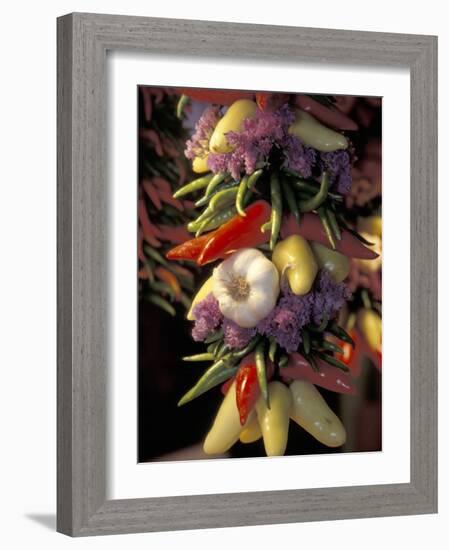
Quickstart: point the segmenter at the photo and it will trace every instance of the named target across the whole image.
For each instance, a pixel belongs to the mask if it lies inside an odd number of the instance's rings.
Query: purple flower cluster
[[[321,323],[324,317],[331,319],[351,296],[350,291],[344,283],[335,283],[327,271],[322,270],[317,277],[312,290],[307,294],[299,296],[292,293],[287,283],[282,284],[281,296],[275,308],[257,326],[257,332],[268,337],[273,336],[277,343],[289,353],[296,351],[301,341],[301,329],[312,321],[317,324]]]
[[[195,319],[195,324],[192,332],[192,336],[195,341],[203,341],[210,333],[221,325],[224,335],[224,342],[232,349],[239,349],[245,347],[256,333],[256,329],[242,328],[233,321],[224,318],[220,311],[218,302],[211,292],[207,297],[195,306],[192,313]]]
[[[219,119],[219,108],[216,106],[206,108],[202,115],[195,126],[195,131],[190,140],[186,142],[185,156],[192,161],[197,156],[203,157],[207,152],[210,138]]]
[[[215,298],[211,292],[206,298],[195,305],[192,312],[195,319],[195,324],[192,332],[192,336],[195,341],[203,341],[208,336],[210,332],[217,328],[222,321],[223,317],[219,309],[218,301]]]
[[[209,153],[208,164],[213,172],[229,172],[234,179],[239,179],[242,173],[251,174],[256,168],[261,166],[266,162],[271,151],[276,148],[280,151],[284,158],[283,166],[296,170],[304,177],[310,177],[312,168],[315,161],[315,151],[302,145],[298,138],[289,134],[288,129],[295,119],[294,114],[289,108],[287,103],[274,112],[257,111],[256,116],[243,122],[243,128],[241,132],[229,132],[226,137],[229,143],[233,148],[232,152],[226,153]]]
[[[339,150],[333,152],[321,153],[320,158],[322,169],[330,171],[330,187],[334,189],[340,194],[345,195],[349,193],[352,185],[351,166],[351,161],[348,152],[344,150]]]
[[[245,347],[256,333],[256,328],[245,328],[241,327],[236,323],[229,319],[224,318],[222,323],[222,327],[224,335],[224,342],[232,349],[239,349]]]
[[[253,336],[257,333],[270,337],[274,337],[277,343],[289,353],[296,351],[301,341],[301,329],[312,321],[316,324],[320,324],[324,317],[331,320],[335,315],[351,297],[351,292],[344,283],[336,283],[326,270],[321,270],[316,279],[312,290],[307,294],[299,296],[292,293],[287,282],[282,283],[281,296],[275,308],[254,328],[242,328],[234,322],[223,317],[219,309],[218,302],[212,293],[196,305],[193,311],[195,322],[192,334],[195,341],[203,341],[211,331],[221,326],[224,333],[224,342],[232,349],[240,349],[247,345]]]

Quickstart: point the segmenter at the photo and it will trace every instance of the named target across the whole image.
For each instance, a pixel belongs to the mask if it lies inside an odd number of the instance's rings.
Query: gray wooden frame
[[[87,14],[71,14],[58,19],[58,481],[57,530],[73,536],[202,528],[430,513],[437,511],[437,37],[428,36],[364,32]],[[133,50],[141,52],[203,57],[238,58],[380,65],[409,68],[411,73],[411,459],[411,483],[349,487],[120,500],[106,500],[106,475],[105,468],[107,347],[106,342],[107,304],[106,268],[107,220],[105,61],[107,50]]]

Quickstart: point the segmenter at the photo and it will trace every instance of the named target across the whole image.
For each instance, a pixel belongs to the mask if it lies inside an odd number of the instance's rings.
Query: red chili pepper
[[[350,377],[336,368],[322,361],[318,360],[319,372],[314,371],[311,366],[300,353],[293,353],[289,355],[289,361],[286,367],[280,368],[280,375],[287,380],[296,379],[305,380],[313,384],[338,393],[350,394],[352,395],[356,393],[356,388]]]
[[[288,102],[289,98],[289,94],[277,93],[273,93],[258,92],[256,95],[256,102],[258,106],[262,111],[273,112],[280,108],[283,105]]]
[[[249,363],[240,366],[236,376],[236,399],[241,425],[244,425],[250,412],[260,395],[260,390],[257,377],[256,367],[255,363]]]
[[[208,239],[210,238],[210,234],[204,234],[204,235],[187,241],[170,250],[165,256],[170,260],[187,260],[196,261],[199,255],[202,251]]]
[[[285,238],[291,235],[297,234],[302,235],[305,239],[319,242],[325,246],[329,246],[329,241],[319,218],[316,214],[310,213],[306,213],[301,218],[300,226],[293,215],[289,214],[284,217],[281,229],[281,237]],[[346,230],[341,230],[341,240],[336,240],[336,250],[349,257],[364,259],[374,259],[379,256],[372,250],[365,246],[354,236]]]
[[[195,88],[177,88],[177,91],[181,94],[185,95],[197,101],[208,102],[219,105],[230,105],[240,99],[253,99],[254,95],[252,92],[248,92],[236,90],[219,90]]]
[[[309,96],[297,95],[295,98],[295,105],[314,116],[317,119],[326,125],[328,125],[336,129],[347,130],[358,130],[358,125],[346,115],[338,109],[333,107],[326,107]]]
[[[261,393],[258,381],[257,372],[255,361],[255,354],[253,353],[245,357],[240,364],[240,366],[235,378],[236,384],[236,401],[241,425],[245,424],[249,414],[255,405]],[[267,376],[267,380],[272,378],[274,371],[274,364],[270,361],[266,361]]]
[[[262,233],[260,227],[269,220],[271,215],[271,207],[266,201],[260,200],[255,202],[245,209],[246,216],[237,215],[232,218],[226,223],[210,234],[208,239],[197,260],[198,265],[203,265],[222,257],[231,251],[247,247],[255,247],[268,241],[270,232]]]

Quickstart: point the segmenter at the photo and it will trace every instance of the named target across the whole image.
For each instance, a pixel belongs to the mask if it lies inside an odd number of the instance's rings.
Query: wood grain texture
[[[363,32],[86,14],[71,14],[58,19],[58,523],[57,530],[73,536],[295,522],[437,512],[437,81],[437,39],[429,36]],[[156,498],[106,501],[106,471],[107,293],[107,259],[106,90],[105,59],[107,50],[125,50],[182,56],[275,60],[279,62],[349,63],[411,68],[411,84],[411,482],[404,484]]]

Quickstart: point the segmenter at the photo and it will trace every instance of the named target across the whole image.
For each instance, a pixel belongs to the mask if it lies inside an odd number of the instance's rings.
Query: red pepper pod
[[[269,220],[271,215],[271,207],[265,200],[260,200],[253,203],[245,210],[246,216],[237,215],[230,219],[229,221],[213,232],[208,234],[208,239],[197,259],[198,265],[204,265],[222,257],[228,253],[238,249],[249,247],[255,247],[261,244],[266,243],[269,239],[269,232],[262,233],[260,227]]]
[[[249,414],[255,405],[261,394],[257,374],[257,370],[255,362],[255,354],[251,353],[242,360],[238,371],[235,378],[236,384],[236,401],[242,427],[247,419]],[[267,379],[268,380],[273,376],[274,370],[274,364],[270,361],[266,361]]]
[[[211,234],[209,233],[193,239],[186,241],[167,252],[166,257],[170,260],[185,260],[196,261],[198,257],[202,251],[208,239],[210,238]]]
[[[250,92],[235,90],[220,90],[196,88],[175,88],[179,93],[185,95],[194,100],[205,102],[208,102],[219,105],[230,105],[240,99],[254,99],[254,94]]]
[[[329,241],[318,215],[311,213],[306,213],[301,218],[299,226],[293,214],[289,214],[284,217],[281,229],[281,237],[285,238],[292,235],[298,234],[311,241],[315,241],[329,247]],[[377,258],[378,254],[364,245],[354,236],[346,230],[341,230],[341,240],[336,240],[336,250],[349,257],[371,260]]]
[[[284,93],[275,93],[259,92],[255,94],[256,96],[256,102],[260,110],[267,112],[273,112],[280,108],[283,105],[289,101],[289,95]]]
[[[313,384],[334,392],[354,395],[357,391],[355,386],[350,377],[336,368],[322,361],[318,360],[319,371],[317,372],[312,369],[311,365],[307,362],[303,356],[298,353],[293,353],[289,355],[289,361],[286,367],[280,369],[281,377],[287,380],[298,379],[307,381]]]
[[[340,110],[332,107],[326,107],[309,96],[297,95],[295,98],[295,105],[301,109],[307,112],[324,124],[340,130],[358,130],[358,125]]]

